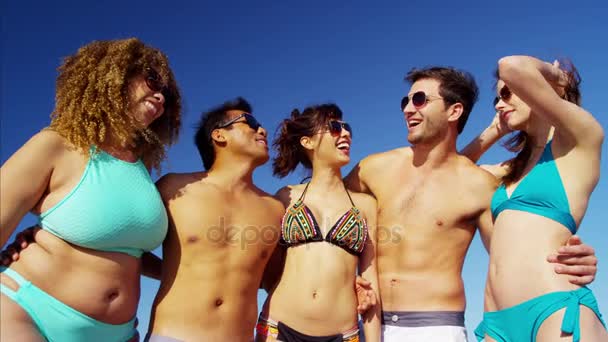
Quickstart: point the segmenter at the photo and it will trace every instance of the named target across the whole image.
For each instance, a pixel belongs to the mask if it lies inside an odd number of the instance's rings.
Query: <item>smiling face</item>
[[[408,94],[409,100],[403,111],[407,125],[408,131],[408,140],[412,145],[431,142],[437,140],[448,128],[448,113],[443,100],[439,93],[440,82],[434,79],[426,78],[417,81],[413,84]],[[413,95],[422,91],[425,95],[426,100],[419,106],[412,99]]]
[[[146,128],[164,113],[165,97],[162,92],[162,86],[160,90],[155,86],[151,86],[158,89],[152,89],[146,80],[147,75],[138,75],[129,82],[128,89],[129,103],[127,113],[137,122],[141,129]]]
[[[227,144],[233,153],[235,153],[252,157],[255,165],[261,165],[267,162],[269,158],[269,152],[267,140],[267,132],[255,119],[251,114],[241,110],[228,110],[225,115],[225,122],[230,124],[220,129],[224,130],[223,134],[225,135]]]
[[[526,130],[531,116],[531,108],[516,95],[511,92],[502,80],[498,80],[496,90],[498,100],[495,105],[495,109],[499,112],[499,117],[507,126],[510,130]]]
[[[309,157],[313,162],[316,161],[322,162],[323,164],[335,166],[339,168],[346,165],[350,162],[350,150],[352,143],[352,136],[350,131],[344,127],[351,127],[342,121],[335,119],[331,119],[328,123],[324,125],[311,137],[305,137],[310,140],[310,144],[304,144],[304,147],[310,149]]]

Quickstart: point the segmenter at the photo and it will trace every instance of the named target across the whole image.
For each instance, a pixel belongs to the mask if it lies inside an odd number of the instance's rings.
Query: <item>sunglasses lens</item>
[[[352,130],[351,126],[347,123],[343,122],[345,123],[342,123],[342,127],[347,131],[348,131],[352,138]]]
[[[261,125],[252,115],[246,114],[245,113],[244,117],[248,126],[254,130],[257,131],[261,126]]]
[[[495,97],[493,101],[493,106],[496,106],[497,104],[500,100],[500,99],[499,97]]]
[[[146,84],[150,90],[157,92],[162,91],[164,87],[162,83],[160,75],[155,71],[153,70],[149,70],[146,76],[145,81],[146,79]]]
[[[329,129],[332,134],[338,134],[341,132],[342,126],[338,121],[329,121]]]
[[[510,100],[512,94],[510,90],[507,86],[504,86],[500,91],[499,93],[501,98],[503,101],[507,101]]]
[[[408,96],[404,96],[401,101],[401,110],[404,111],[409,101],[409,100]]]
[[[421,92],[417,92],[412,95],[412,101],[413,105],[417,108],[421,107],[427,102],[426,99],[426,95],[424,92],[420,91]]]

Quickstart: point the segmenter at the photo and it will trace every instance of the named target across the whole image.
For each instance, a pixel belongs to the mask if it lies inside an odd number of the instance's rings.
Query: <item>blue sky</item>
[[[481,90],[480,98],[458,143],[461,148],[492,120],[493,72],[499,57],[512,54],[530,54],[547,60],[570,56],[582,75],[583,106],[596,115],[604,129],[608,128],[605,106],[608,49],[606,45],[608,9],[599,1],[539,1],[534,4],[511,2],[404,1],[379,3],[344,1],[255,1],[142,2],[109,0],[96,2],[38,1],[2,1],[1,78],[0,157],[3,162],[31,136],[47,125],[54,103],[54,84],[61,58],[75,52],[78,47],[93,40],[135,37],[163,50],[169,57],[184,99],[184,124],[180,140],[171,150],[162,172],[184,172],[202,169],[202,165],[192,141],[195,124],[202,111],[236,96],[244,96],[254,105],[254,113],[272,135],[280,121],[294,108],[330,101],[338,104],[355,131],[351,164],[343,170],[345,175],[358,160],[369,154],[407,145],[405,125],[398,102],[408,89],[402,78],[412,67],[448,64],[474,73]],[[466,320],[470,333],[481,318],[487,254],[477,236],[467,256],[463,273],[468,301]],[[601,176],[579,234],[595,247],[604,267],[608,258],[605,204],[608,199],[607,182],[608,164],[603,162]],[[270,193],[287,184],[299,182],[303,171],[281,180],[272,177],[269,164],[255,172],[255,182]],[[146,279],[142,283],[142,295],[139,312],[140,330],[146,331],[150,306],[159,283]],[[592,286],[604,314],[608,313],[608,271],[603,267]],[[481,160],[484,164],[507,159],[507,153],[498,145]],[[35,221],[28,215],[17,230]]]

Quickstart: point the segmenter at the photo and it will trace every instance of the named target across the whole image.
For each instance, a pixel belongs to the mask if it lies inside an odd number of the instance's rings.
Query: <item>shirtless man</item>
[[[160,288],[153,305],[149,333],[149,341],[251,341],[257,318],[257,293],[266,264],[279,239],[280,221],[285,209],[280,202],[254,185],[252,179],[253,170],[267,161],[269,157],[265,131],[251,115],[251,107],[244,99],[238,98],[204,114],[195,137],[196,144],[202,157],[206,172],[166,175],[156,182],[170,217],[169,232],[163,244],[163,269]]]
[[[488,247],[492,226],[491,213],[489,209],[491,197],[497,185],[495,177],[456,152],[456,138],[462,130],[477,98],[478,89],[473,78],[467,73],[450,68],[435,67],[411,71],[405,78],[412,84],[409,93],[402,101],[402,108],[407,122],[409,146],[369,156],[361,161],[346,178],[347,184],[353,191],[366,192],[376,196],[378,207],[378,255],[379,283],[383,314],[383,341],[466,341],[466,331],[464,325],[465,294],[461,273],[466,253],[478,226],[484,243]],[[575,252],[581,252],[580,262],[596,265],[590,249],[578,248]],[[596,267],[590,267],[587,272],[594,275]],[[580,270],[569,270],[575,274]]]

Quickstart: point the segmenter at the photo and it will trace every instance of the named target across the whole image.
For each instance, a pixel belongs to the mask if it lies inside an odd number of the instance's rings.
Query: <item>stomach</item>
[[[261,314],[282,322],[304,334],[320,336],[336,334],[350,329],[357,324],[357,298],[355,292],[355,280],[358,257],[349,254],[338,247],[323,243],[315,243],[289,248],[287,255],[284,270],[280,280],[274,291],[269,295]]]
[[[135,317],[140,293],[140,282],[141,264],[140,259],[123,253],[98,251],[79,247],[68,243],[44,230],[38,229],[35,234],[35,242],[20,252],[19,259],[8,266],[27,280],[51,296],[78,311],[96,320],[110,324],[123,324]],[[13,289],[18,289],[18,285],[7,276],[2,274],[0,281],[6,286]]]
[[[580,287],[570,283],[567,276],[555,273],[553,264],[546,261],[548,255],[555,253],[558,248],[566,243],[571,234],[565,226],[553,220],[537,215],[521,211],[505,210],[496,219],[490,247],[490,259],[486,289],[486,310],[491,311],[504,309],[550,292],[575,290]]]

